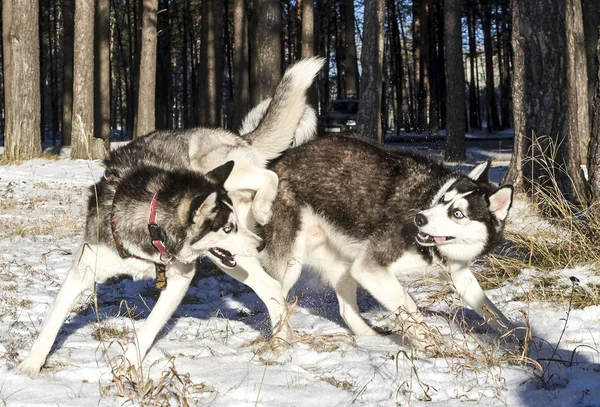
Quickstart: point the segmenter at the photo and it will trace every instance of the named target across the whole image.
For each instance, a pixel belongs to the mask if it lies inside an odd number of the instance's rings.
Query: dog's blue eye
[[[453,216],[458,219],[460,219],[464,218],[464,215],[460,210],[456,209],[453,212]]]
[[[231,224],[229,224],[223,228],[223,231],[228,234],[229,233],[233,230],[233,228]]]

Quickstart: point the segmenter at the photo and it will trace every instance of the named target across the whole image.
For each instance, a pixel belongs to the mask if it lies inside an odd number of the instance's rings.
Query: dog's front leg
[[[280,283],[265,272],[257,259],[253,257],[239,257],[237,260],[237,266],[233,269],[222,268],[223,271],[252,289],[263,302],[267,308],[270,317],[272,330],[274,336],[285,340],[290,340],[291,333],[287,321],[287,303],[282,293],[282,288]]]
[[[469,267],[461,266],[456,266],[456,270],[451,268],[450,275],[456,291],[463,301],[468,305],[492,327],[498,332],[502,333],[513,330],[515,335],[519,338],[519,335],[522,334],[521,330],[515,330],[515,326],[508,319],[485,294]]]
[[[431,347],[435,345],[431,340],[431,336],[424,325],[423,317],[414,301],[399,282],[391,269],[381,265],[369,255],[368,250],[355,260],[350,269],[351,276],[362,286],[368,291],[385,307],[391,312],[395,312],[402,324],[403,335],[408,338],[412,346],[421,349]]]
[[[152,344],[157,335],[181,302],[191,282],[194,275],[194,264],[169,265],[167,269],[167,288],[162,291],[158,300],[144,324],[135,334],[134,342],[129,344],[125,353],[124,358],[129,364],[135,368],[139,367],[149,348]]]
[[[54,343],[59,330],[70,311],[82,292],[86,289],[91,288],[94,282],[96,255],[98,248],[96,245],[93,250],[89,246],[84,245],[77,255],[73,265],[60,289],[58,294],[31,350],[30,354],[18,367],[20,371],[31,376],[35,376],[39,373]]]
[[[244,190],[251,190],[256,191],[252,205],[252,213],[256,222],[262,225],[267,224],[272,215],[272,205],[276,197],[279,180],[277,174],[272,171],[262,168],[254,166],[238,166],[236,165],[225,183],[225,189],[229,191]]]

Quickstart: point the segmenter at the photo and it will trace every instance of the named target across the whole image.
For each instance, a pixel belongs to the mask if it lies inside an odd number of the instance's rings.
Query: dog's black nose
[[[260,252],[264,249],[266,244],[265,243],[263,239],[257,248],[257,251]]]
[[[421,227],[427,224],[428,222],[427,218],[423,215],[421,213],[417,213],[419,214],[415,215],[414,222],[416,226]]]

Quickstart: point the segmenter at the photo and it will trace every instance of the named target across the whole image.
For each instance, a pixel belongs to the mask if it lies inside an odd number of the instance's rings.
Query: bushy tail
[[[273,98],[262,102],[251,110],[244,120],[239,133],[245,137],[259,154],[263,155],[266,160],[274,159],[291,146],[296,146],[314,137],[316,130],[316,115],[313,109],[308,105],[306,93],[324,62],[323,58],[315,57],[303,60],[288,68],[276,89]]]

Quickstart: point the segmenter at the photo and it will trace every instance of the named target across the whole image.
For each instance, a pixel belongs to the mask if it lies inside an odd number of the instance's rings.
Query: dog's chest
[[[422,277],[427,277],[438,276],[442,270],[441,266],[437,262],[429,260],[417,252],[412,250],[407,250],[398,258],[387,267],[397,276]]]

